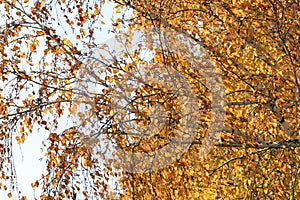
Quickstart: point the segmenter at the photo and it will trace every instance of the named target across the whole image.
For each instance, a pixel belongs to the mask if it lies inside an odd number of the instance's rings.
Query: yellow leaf
[[[120,18],[117,18],[116,21],[118,23],[122,22],[124,21]]]
[[[83,161],[83,165],[86,166],[87,166],[87,160],[85,158]]]
[[[100,12],[100,10],[98,9],[96,9],[93,14],[96,15],[98,15]]]
[[[30,51],[34,52],[38,52],[36,50],[36,44],[34,43],[30,43],[29,46]]]

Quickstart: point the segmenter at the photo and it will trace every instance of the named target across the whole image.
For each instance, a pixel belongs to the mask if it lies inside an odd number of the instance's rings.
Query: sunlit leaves
[[[15,186],[12,156],[13,140],[20,144],[26,142],[27,136],[36,129],[46,131],[45,153],[46,171],[32,186],[43,191],[39,199],[75,199],[97,197],[112,199],[119,195],[124,199],[132,198],[187,199],[299,199],[299,123],[299,90],[299,5],[292,1],[203,1],[116,1],[111,31],[123,34],[125,30],[143,29],[160,31],[167,28],[184,34],[209,53],[212,64],[216,65],[224,81],[226,96],[226,122],[217,139],[217,144],[205,159],[200,159],[200,148],[211,120],[211,92],[207,88],[208,83],[200,72],[192,69],[191,59],[183,59],[188,50],[181,49],[176,53],[164,48],[155,48],[151,40],[147,41],[147,48],[152,51],[153,61],[144,61],[142,46],[134,53],[125,53],[107,63],[104,55],[98,56],[102,59],[92,67],[95,73],[93,81],[101,87],[100,91],[92,91],[86,95],[87,91],[73,87],[80,82],[85,82],[84,73],[78,73],[85,67],[83,62],[97,45],[103,50],[107,50],[105,45],[100,46],[101,30],[105,25],[104,18],[111,18],[103,10],[104,1],[25,1],[0,1],[2,16],[0,35],[0,71],[1,83],[0,106],[1,132],[0,139],[1,169],[8,169],[0,175],[0,179],[12,183],[1,186],[7,191]],[[200,116],[196,123],[200,125],[195,140],[186,153],[169,166],[154,172],[138,174],[114,171],[113,167],[122,170],[122,166],[101,165],[103,155],[94,150],[101,147],[104,152],[110,148],[102,139],[106,138],[122,149],[151,154],[172,140],[183,119],[180,101],[171,95],[170,89],[162,84],[164,79],[155,83],[137,85],[129,82],[132,73],[150,67],[149,74],[157,72],[154,63],[158,63],[178,72],[186,78],[198,100]],[[113,97],[112,87],[118,84],[127,97],[126,108],[118,113],[112,105]],[[69,114],[78,117],[82,123],[65,131],[60,130],[61,118]],[[108,179],[121,175],[119,182],[123,189],[113,192],[108,191]],[[81,128],[90,122],[94,128],[100,125],[101,129],[83,133]],[[86,112],[78,110],[83,101],[93,106]],[[156,124],[160,120],[164,122],[162,127],[155,127],[148,124]],[[125,12],[129,8],[133,10],[132,16]],[[123,35],[130,44],[132,37]],[[6,197],[13,198],[15,193],[11,192]],[[92,124],[91,115],[97,123]],[[178,41],[174,41],[171,45],[176,46]],[[166,153],[165,160],[171,155]]]
[[[203,167],[202,160],[197,159],[198,155],[192,151],[186,153],[194,158],[190,159],[181,158],[175,165],[184,165],[183,171],[189,171],[192,166],[196,171],[191,179],[184,175],[181,170],[171,165],[162,170],[152,173],[139,175],[135,174],[128,174],[122,182],[129,188],[124,195],[125,200],[128,196],[132,198],[147,197],[178,199],[178,195],[182,198],[208,199],[279,198],[299,198],[299,182],[297,178],[299,169],[299,154],[295,155],[292,145],[299,146],[299,52],[295,51],[299,46],[299,6],[296,2],[286,1],[255,1],[250,3],[244,1],[220,2],[176,1],[161,2],[151,1],[144,2],[138,1],[116,1],[120,7],[131,7],[134,11],[134,16],[130,22],[130,29],[139,28],[147,29],[165,27],[185,33],[197,43],[206,49],[223,76],[226,93],[226,115],[227,119],[218,144],[204,162],[208,164]],[[204,81],[198,75],[190,72],[188,62],[184,63],[179,62],[176,67],[181,73],[185,73],[191,82],[198,86],[194,91],[200,95],[208,92],[198,88]],[[142,147],[148,152],[152,150],[149,143]],[[169,62],[166,58],[162,59],[157,56],[157,61]],[[196,141],[192,149],[197,147],[202,142]],[[124,71],[128,73],[130,65],[125,65]],[[153,178],[160,175],[162,178],[158,181]],[[208,101],[203,101],[204,107],[209,105]],[[172,59],[180,60],[174,54]],[[207,116],[202,116],[200,122],[204,120]],[[186,160],[193,161],[193,164],[187,163]],[[141,88],[142,93],[148,91]],[[123,141],[120,146],[126,146]],[[169,182],[165,186],[164,181]],[[180,183],[175,182],[182,179]]]
[[[94,38],[91,33],[86,39],[86,31],[94,29],[99,30],[103,23],[101,19],[101,5],[97,2],[65,1],[26,1],[1,1],[1,31],[0,35],[1,41],[1,64],[0,68],[1,84],[1,103],[0,107],[1,131],[1,157],[5,158],[1,164],[1,168],[6,169],[1,179],[8,180],[11,176],[11,182],[4,188],[11,187],[13,192],[9,194],[15,197],[14,193],[18,193],[16,183],[17,181],[14,174],[14,165],[11,152],[12,144],[25,143],[28,135],[34,131],[40,132],[40,130],[48,132],[58,129],[59,118],[65,114],[71,106],[75,76],[85,56],[80,50],[89,52],[88,47]],[[49,171],[58,166],[68,167],[66,162],[61,161],[62,157],[56,158],[49,149],[48,155],[50,160]],[[60,146],[68,145],[70,137],[58,141]],[[93,167],[94,163],[85,157],[85,168]],[[63,175],[61,171],[56,171],[51,178],[56,179],[59,175]],[[74,152],[83,155],[84,148]],[[73,156],[70,161],[75,163],[79,160]],[[72,195],[69,190],[63,194],[68,197]],[[53,135],[49,134],[49,141],[53,140]],[[60,181],[52,181],[58,187]],[[36,183],[35,187],[42,186]],[[55,196],[63,198],[56,193]],[[48,195],[42,195],[42,199]],[[90,192],[86,192],[89,197]]]

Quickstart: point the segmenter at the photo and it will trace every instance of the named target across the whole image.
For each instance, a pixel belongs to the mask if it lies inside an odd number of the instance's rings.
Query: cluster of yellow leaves
[[[88,142],[82,143],[83,137],[82,139],[83,134],[81,134],[74,128],[70,128],[59,135],[55,133],[51,133],[49,136],[50,143],[47,149],[46,155],[47,161],[47,170],[49,174],[42,175],[42,179],[32,184],[32,187],[42,187],[42,194],[41,199],[47,199],[53,197],[62,198],[71,198],[83,196],[88,199],[91,195],[101,197],[107,192],[104,188],[107,188],[107,183],[103,181],[103,177],[107,178],[108,175],[98,170],[97,166],[99,162],[97,158],[93,158],[93,152],[92,148],[88,146]],[[94,188],[92,194],[88,191],[81,187],[80,178],[90,178],[91,182],[91,187]]]
[[[125,23],[129,30],[144,29],[159,30],[163,27],[184,34],[207,51],[223,78],[226,95],[226,120],[224,130],[220,130],[220,140],[204,160],[200,158],[202,140],[209,126],[211,110],[211,96],[201,72],[191,69],[191,60],[184,59],[185,51],[175,53],[157,49],[153,62],[159,63],[176,70],[185,76],[199,101],[200,118],[197,122],[199,126],[194,142],[183,156],[171,165],[157,171],[140,174],[125,173],[119,182],[125,191],[120,198],[151,199],[259,199],[263,198],[276,199],[298,199],[300,194],[299,165],[299,99],[299,22],[300,16],[298,3],[293,1],[261,0],[249,2],[240,0],[226,1],[181,1],[177,0],[161,1],[122,1],[116,1],[115,13],[119,14],[129,8],[133,9],[133,16],[118,15],[112,24],[114,31],[120,30]],[[99,159],[91,147],[95,147],[98,142],[97,138],[83,139],[84,134],[89,136],[94,133],[80,133],[75,127],[60,133],[54,133],[53,128],[57,128],[59,119],[69,107],[70,114],[78,114],[81,118],[96,111],[99,123],[103,125],[101,133],[124,149],[150,153],[171,141],[182,117],[178,100],[170,95],[168,89],[159,83],[147,85],[125,85],[119,89],[128,92],[129,96],[135,98],[128,106],[135,118],[126,124],[127,132],[120,131],[119,127],[124,122],[119,120],[111,105],[111,93],[108,86],[128,81],[131,73],[147,63],[141,60],[141,51],[137,51],[132,55],[122,55],[124,60],[132,59],[128,62],[115,60],[105,68],[105,76],[96,78],[98,83],[105,88],[95,99],[94,110],[89,113],[76,113],[76,102],[72,102],[73,88],[71,84],[81,78],[77,73],[79,69],[83,68],[82,61],[90,52],[96,41],[96,33],[104,23],[101,8],[106,1],[101,2],[74,0],[44,1],[6,1],[0,1],[4,25],[0,32],[0,70],[1,84],[6,88],[0,90],[0,153],[3,160],[0,164],[0,169],[8,169],[1,174],[0,179],[14,183],[12,165],[12,138],[21,143],[26,142],[26,136],[33,131],[35,124],[49,132],[46,157],[47,161],[47,173],[43,175],[40,181],[33,183],[32,187],[41,187],[43,192],[41,199],[54,199],[75,198],[78,191],[87,199],[93,196],[107,198],[114,194],[107,191],[109,176],[116,176],[109,164],[102,170]],[[148,118],[157,104],[163,105],[165,112],[159,117],[169,119],[164,128],[157,127],[146,131],[147,124],[157,122],[155,118]],[[87,178],[90,190],[84,190],[80,181],[81,176]],[[57,18],[53,17],[58,9],[62,14]],[[147,43],[149,49],[154,50],[150,39]],[[130,131],[138,132],[139,136],[129,135]],[[144,130],[149,133],[140,137]],[[13,198],[13,193],[8,193],[9,198]],[[49,121],[44,118],[52,116]]]
[[[40,1],[10,1],[2,0],[0,4],[1,15],[0,46],[0,82],[1,87],[0,92],[0,153],[2,160],[0,165],[3,170],[0,179],[6,181],[5,189],[10,187],[12,192],[7,195],[12,198],[16,195],[17,181],[15,174],[12,150],[15,139],[19,143],[26,143],[26,136],[32,132],[42,127],[48,133],[58,128],[59,118],[64,115],[72,100],[73,92],[72,84],[78,70],[82,65],[83,57],[88,56],[80,51],[90,52],[89,48],[95,39],[93,35],[94,27],[97,31],[103,25],[101,11],[102,3],[97,2],[67,1],[69,0],[57,1],[46,0]],[[64,177],[65,185],[56,180],[63,172],[54,168],[64,169],[70,165],[55,153],[56,149],[52,146],[49,150],[46,157],[50,160],[47,164],[49,174],[43,178],[62,190],[61,194],[53,194],[56,199],[63,196],[74,197],[66,185],[70,181],[68,178],[75,175],[67,171]],[[72,165],[79,160],[82,162],[80,168],[93,168],[94,162],[84,153],[84,147],[74,145],[75,151],[67,150],[68,154],[78,153],[80,159],[70,156],[69,160]],[[49,141],[60,148],[66,147],[72,140],[71,136],[60,139],[54,142],[58,138],[49,133]],[[99,191],[105,190],[100,185],[106,187],[105,183],[99,180]],[[61,16],[53,17],[59,9]],[[85,196],[97,195],[89,191]],[[100,175],[91,173],[91,179]],[[36,188],[42,184],[34,184]],[[45,183],[44,188],[48,189]]]
[[[201,45],[210,55],[211,59],[223,77],[226,93],[226,122],[218,143],[204,160],[200,159],[201,140],[197,139],[186,154],[177,162],[158,171],[139,174],[127,173],[121,181],[126,191],[122,198],[194,199],[278,199],[283,198],[296,199],[300,197],[299,165],[300,157],[298,148],[300,137],[299,126],[300,122],[299,115],[299,80],[300,75],[299,70],[299,35],[300,21],[299,4],[294,1],[234,1],[230,3],[226,1],[146,1],[115,1],[121,5],[130,7],[135,11],[130,23],[130,29],[148,29],[164,27],[186,34],[195,41],[196,45]],[[199,86],[201,81],[205,84],[200,74],[189,72],[189,62],[178,62],[176,67],[181,73],[186,74],[196,93],[204,99],[206,91]],[[160,61],[165,64],[171,62],[162,55]],[[153,140],[147,144],[148,151],[154,151],[149,147],[156,142]],[[204,135],[206,125],[201,129],[198,136]],[[205,99],[204,105],[209,108],[209,99]],[[120,141],[124,140],[126,136],[119,136]],[[174,55],[172,59],[177,61],[180,59]],[[120,146],[125,146],[126,142],[121,142]]]

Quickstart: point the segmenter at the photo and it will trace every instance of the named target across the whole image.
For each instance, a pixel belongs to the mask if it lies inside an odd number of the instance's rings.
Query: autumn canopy
[[[300,2],[296,0],[256,0],[252,1],[236,0],[200,1],[171,0],[0,0],[0,172],[1,198],[23,199],[241,199],[300,199]],[[37,180],[31,183],[32,193],[26,194],[18,183],[15,154],[31,135],[43,135],[42,144],[44,170]]]

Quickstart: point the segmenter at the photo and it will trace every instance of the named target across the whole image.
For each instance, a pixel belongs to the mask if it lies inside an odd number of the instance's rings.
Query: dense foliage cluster
[[[32,188],[41,192],[37,199],[116,199],[300,199],[300,193],[300,6],[300,2],[296,0],[257,0],[253,1],[235,0],[202,1],[174,0],[114,0],[110,1],[58,0],[0,0],[0,85],[0,169],[0,187],[10,198],[27,200],[18,187],[12,150],[19,148],[14,144],[26,142],[27,135],[37,131],[44,132],[47,138],[44,142],[45,156],[45,171],[41,178],[32,184]],[[197,106],[189,115],[198,126],[185,152],[169,164],[158,169],[135,172],[124,167],[124,152],[138,152],[150,155],[167,144],[178,145],[175,134],[182,129],[191,130],[182,123],[190,107],[182,107],[180,98],[172,95],[174,91],[158,82],[151,84],[128,84],[136,72],[143,72],[142,77],[147,80],[147,72],[159,74],[158,65],[182,75],[188,84]],[[168,30],[181,35],[195,46],[202,47],[210,61],[209,65],[204,58],[197,58],[204,64],[197,68],[193,67],[192,59],[184,57],[189,53],[175,39],[162,45],[153,46],[153,38],[149,37],[146,43],[152,59],[142,58],[145,48],[139,46],[135,52],[124,52],[109,60],[100,55],[96,62],[94,57],[95,49],[106,50],[108,45],[102,45],[103,29],[108,28],[111,33],[131,41],[130,34],[137,30],[153,30],[160,37]],[[224,121],[216,131],[210,151],[203,155],[202,149],[209,132],[211,123],[218,120],[218,115],[224,115]],[[116,85],[130,97],[127,103],[128,110],[124,113],[116,109],[113,89]],[[221,84],[224,90],[218,94],[225,100],[218,106],[222,107],[215,116],[214,96],[218,93],[209,85]],[[87,91],[85,72],[102,91]],[[81,122],[61,130],[62,119],[70,119],[75,116]],[[152,113],[165,120],[160,128],[152,124],[160,122],[148,116]],[[203,71],[217,77],[216,82],[209,82],[203,75]],[[123,149],[106,160],[107,151],[117,148]],[[84,101],[91,106],[85,114],[79,108]],[[113,4],[113,14],[106,14],[104,7]],[[112,190],[112,177],[117,180],[117,190]],[[123,124],[129,115],[134,117],[133,122]],[[215,72],[210,65],[216,66]],[[115,145],[106,145],[108,141]],[[165,159],[173,154],[166,154]],[[176,46],[177,51],[170,50]]]

